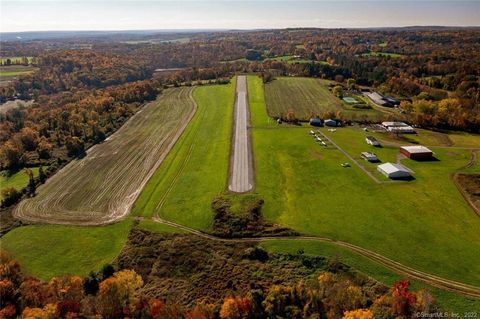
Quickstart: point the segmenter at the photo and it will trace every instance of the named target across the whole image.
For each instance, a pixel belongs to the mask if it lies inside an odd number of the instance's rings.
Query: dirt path
[[[277,240],[313,241],[330,243],[353,251],[369,259],[378,263],[395,272],[413,279],[421,281],[438,288],[443,289],[467,296],[480,298],[480,287],[470,285],[443,278],[420,271],[416,270],[376,253],[358,246],[345,242],[323,237],[307,236],[273,237],[268,236],[255,238],[242,238],[230,239],[217,237],[191,228],[186,226],[165,220],[154,216],[153,221],[170,226],[207,239],[228,242],[259,242]]]
[[[253,161],[251,149],[251,145],[247,127],[249,120],[249,109],[247,93],[246,76],[238,76],[237,79],[236,96],[234,112],[234,124],[233,145],[230,164],[229,190],[234,192],[241,193],[249,191],[253,188]]]
[[[477,159],[479,150],[477,149],[471,151],[471,156],[470,160],[465,167],[466,168],[471,168],[477,165]]]

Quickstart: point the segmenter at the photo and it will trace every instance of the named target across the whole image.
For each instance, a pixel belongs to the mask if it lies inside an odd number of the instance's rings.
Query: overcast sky
[[[438,1],[420,0],[400,1],[388,0],[366,1],[330,1],[322,0],[300,1],[262,1],[258,0],[242,1],[219,0],[215,1],[178,1],[144,0],[134,1],[122,0],[118,1],[108,0],[32,0],[0,0],[0,21],[1,32],[54,30],[129,30],[152,29],[239,29],[301,27],[370,27],[426,25],[467,26],[480,26],[480,0],[462,1]]]

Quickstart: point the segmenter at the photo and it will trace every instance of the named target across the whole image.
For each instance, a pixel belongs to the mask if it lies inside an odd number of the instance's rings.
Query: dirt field
[[[463,195],[475,211],[480,217],[480,174],[456,174],[454,178]]]
[[[128,214],[133,203],[150,177],[166,156],[192,117],[196,108],[191,95],[191,88],[168,89],[155,101],[147,105],[127,122],[121,129],[102,143],[91,148],[83,159],[73,161],[55,175],[39,188],[37,196],[23,201],[15,208],[14,215],[19,218],[30,221],[61,224],[83,224],[87,225],[104,224],[120,219]]]

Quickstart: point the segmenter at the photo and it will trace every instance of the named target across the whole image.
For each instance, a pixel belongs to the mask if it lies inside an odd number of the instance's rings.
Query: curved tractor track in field
[[[189,227],[162,219],[157,214],[153,219],[153,221],[170,226],[207,239],[226,242],[258,242],[278,240],[313,241],[329,243],[345,248],[382,265],[387,268],[395,272],[413,279],[424,282],[434,287],[454,292],[466,296],[480,298],[480,287],[478,287],[443,278],[420,271],[404,265],[374,252],[349,243],[324,237],[308,236],[282,236],[276,237],[270,236],[251,238],[235,238],[231,239],[218,237]]]
[[[14,210],[14,216],[27,221],[57,224],[90,225],[106,224],[119,220],[127,215],[140,192],[174,145],[195,113],[196,105],[191,95],[193,89],[184,87],[165,90],[156,101],[147,104],[116,132],[105,141],[89,149],[85,157],[71,162],[39,187],[37,196],[22,201]]]

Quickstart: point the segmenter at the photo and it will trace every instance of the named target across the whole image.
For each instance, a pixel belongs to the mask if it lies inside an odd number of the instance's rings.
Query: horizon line
[[[71,30],[67,29],[51,30],[53,29],[45,30],[35,30],[13,31],[0,31],[0,34],[30,33],[53,32],[148,32],[171,31],[187,32],[192,31],[204,32],[207,31],[255,31],[278,30],[298,29],[329,30],[352,29],[352,30],[385,29],[412,28],[480,28],[480,25],[444,25],[437,24],[430,25],[409,25],[387,26],[352,27],[315,27],[309,26],[301,27],[303,26],[295,27],[275,27],[253,28],[173,28],[151,29],[73,29]]]

